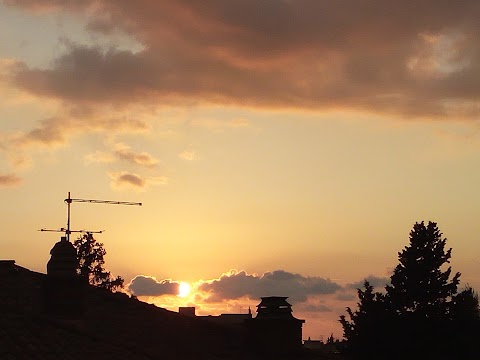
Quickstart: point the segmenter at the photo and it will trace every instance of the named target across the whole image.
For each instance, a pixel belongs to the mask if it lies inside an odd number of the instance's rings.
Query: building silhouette
[[[291,312],[291,305],[286,302],[286,297],[263,297],[254,318],[250,310],[245,314],[223,314],[219,316],[195,316],[195,308],[187,308],[176,313],[138,300],[123,293],[115,293],[89,285],[76,272],[77,261],[75,249],[69,241],[63,238],[52,247],[45,274],[32,271],[17,265],[14,260],[0,260],[0,359],[70,359],[74,360],[153,359],[264,359],[263,352],[290,353],[300,346],[303,320],[295,319]]]
[[[248,336],[248,341],[253,348],[261,352],[274,353],[291,353],[298,352],[302,345],[302,327],[305,320],[295,318],[292,314],[292,305],[285,300],[289,297],[269,296],[271,297],[262,297],[259,305],[257,305],[257,316],[246,321]]]

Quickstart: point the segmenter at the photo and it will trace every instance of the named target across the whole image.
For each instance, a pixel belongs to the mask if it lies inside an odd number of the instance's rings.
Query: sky
[[[71,229],[104,232],[95,236],[107,248],[106,268],[125,279],[126,290],[144,300],[175,311],[181,306],[195,306],[198,315],[254,311],[262,296],[288,296],[295,316],[305,320],[303,336],[314,339],[343,336],[338,318],[357,303],[355,290],[367,278],[380,290],[398,263],[397,255],[408,243],[408,235],[416,221],[436,221],[452,249],[451,269],[461,272],[461,283],[480,290],[480,221],[480,165],[480,22],[480,2],[473,0],[437,1],[209,0],[115,1],[99,0],[0,0],[0,181],[2,229],[0,256],[35,271],[45,272],[50,250],[62,234],[38,230],[66,227],[67,208],[64,201],[70,191],[72,198],[142,202],[142,206],[71,203]]]

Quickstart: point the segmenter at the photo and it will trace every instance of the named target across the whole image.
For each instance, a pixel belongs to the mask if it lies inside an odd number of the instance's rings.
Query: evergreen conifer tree
[[[375,292],[372,286],[366,281],[364,285],[365,290],[358,289],[358,311],[347,308],[348,320],[343,314],[340,318],[347,344],[346,348],[355,359],[405,359],[413,356],[422,358],[447,359],[455,358],[462,359],[470,358],[480,351],[477,340],[480,333],[480,317],[478,296],[470,286],[457,294],[460,273],[453,274],[449,265],[452,249],[445,249],[446,241],[435,222],[415,223],[410,235],[409,244],[398,255],[399,262],[390,279],[390,285],[386,285],[384,293]]]
[[[421,224],[416,222],[410,234],[410,242],[398,256],[400,262],[396,267],[391,278],[391,285],[386,285],[387,299],[392,310],[398,315],[413,314],[423,318],[440,319],[447,319],[452,298],[456,293],[460,275],[458,271],[450,280],[451,268],[442,269],[444,265],[450,262],[452,248],[445,250],[446,240],[434,222],[429,222],[426,226],[422,220]]]
[[[357,289],[359,301],[357,304],[358,309],[354,311],[348,306],[346,310],[350,319],[348,321],[345,315],[341,315],[339,320],[342,325],[344,333],[344,337],[348,340],[349,350],[353,353],[362,358],[375,358],[374,353],[380,349],[381,345],[386,344],[383,340],[385,333],[385,323],[387,316],[383,294],[374,291],[374,287],[369,282],[365,280],[364,285],[364,290]]]

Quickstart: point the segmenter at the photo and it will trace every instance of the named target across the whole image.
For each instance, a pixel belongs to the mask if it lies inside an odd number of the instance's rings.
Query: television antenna
[[[66,237],[67,241],[70,241],[70,234],[75,232],[88,233],[101,233],[105,230],[99,231],[77,230],[71,230],[70,228],[71,210],[71,206],[72,202],[95,203],[108,204],[121,205],[125,205],[142,206],[142,203],[138,202],[131,202],[117,201],[105,200],[87,199],[71,198],[71,194],[72,193],[68,192],[68,197],[64,200],[67,205],[67,227],[58,229],[47,229],[43,228],[38,231],[62,232],[66,233]]]

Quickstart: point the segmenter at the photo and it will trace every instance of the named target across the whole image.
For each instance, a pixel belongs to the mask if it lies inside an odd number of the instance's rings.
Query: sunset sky
[[[415,221],[436,221],[452,249],[452,269],[462,273],[461,282],[480,290],[480,41],[480,2],[476,0],[397,1],[317,0],[83,0],[0,0],[0,181],[2,230],[0,257],[39,272],[45,272],[50,250],[61,234],[37,230],[65,227],[67,210],[64,200],[70,190],[73,198],[143,202],[143,206],[72,203],[72,229],[106,230],[95,237],[107,248],[106,268],[126,279],[127,289],[144,300],[177,311],[179,306],[196,306],[198,315],[254,311],[261,295],[289,296],[296,317],[306,320],[303,335],[315,338],[343,335],[338,319],[347,306],[356,305],[355,289],[367,277],[380,289],[388,279]],[[184,297],[177,296],[180,282],[190,284],[191,292]]]

